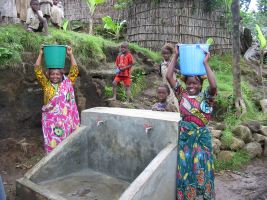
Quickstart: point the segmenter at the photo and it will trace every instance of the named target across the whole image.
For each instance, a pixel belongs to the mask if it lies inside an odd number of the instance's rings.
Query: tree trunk
[[[262,87],[263,84],[262,69],[263,67],[264,54],[264,50],[261,49],[260,52],[260,64],[258,69],[259,83]]]
[[[91,16],[89,20],[89,23],[88,32],[91,36],[93,32],[93,16]]]
[[[233,77],[233,94],[235,103],[234,103],[238,113],[240,115],[246,112],[246,107],[244,101],[242,97],[241,88],[241,80],[240,59],[240,34],[239,29],[240,17],[240,13],[239,0],[233,0],[231,7],[232,13],[233,32],[232,33],[232,49],[233,59],[232,63],[233,65],[232,69]]]

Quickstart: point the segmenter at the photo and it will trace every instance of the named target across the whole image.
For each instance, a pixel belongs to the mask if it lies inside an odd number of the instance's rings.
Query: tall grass
[[[49,28],[50,36],[45,36],[39,33],[31,33],[26,31],[22,26],[18,25],[10,25],[6,26],[0,26],[0,65],[7,65],[19,63],[21,62],[21,53],[24,51],[34,52],[38,53],[41,44],[58,44],[69,45],[73,47],[74,52],[75,56],[79,63],[90,68],[92,66],[97,67],[101,67],[101,63],[106,62],[106,56],[104,51],[107,46],[119,46],[121,43],[116,43],[110,40],[102,38],[101,36],[97,36],[89,35],[85,33],[81,33],[70,31],[66,31],[60,30],[53,28]],[[129,46],[131,50],[135,53],[140,53],[144,55],[148,58],[154,61],[159,61],[160,57],[159,53],[153,52],[147,49],[142,48],[135,44],[130,44]]]
[[[239,169],[250,161],[251,158],[249,156],[246,151],[240,150],[242,151],[233,152],[234,155],[233,156],[231,160],[227,161],[225,161],[215,160],[215,169],[216,171],[227,170],[235,170]]]

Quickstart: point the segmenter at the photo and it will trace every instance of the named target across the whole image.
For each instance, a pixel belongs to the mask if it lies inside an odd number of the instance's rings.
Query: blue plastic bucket
[[[182,75],[190,76],[199,75],[205,75],[206,73],[205,67],[203,63],[205,56],[204,50],[208,52],[209,50],[209,45],[207,44],[182,44],[179,46],[180,66],[180,71]]]
[[[48,68],[64,68],[65,64],[66,52],[66,45],[44,45],[44,53],[45,67]]]

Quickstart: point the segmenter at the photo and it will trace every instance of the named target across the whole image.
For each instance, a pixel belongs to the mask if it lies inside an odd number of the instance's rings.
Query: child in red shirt
[[[118,82],[119,84],[122,80],[126,89],[127,101],[130,101],[131,99],[131,93],[130,89],[131,83],[131,68],[133,65],[133,57],[128,48],[128,44],[127,42],[123,42],[120,47],[121,51],[117,57],[116,60],[115,64],[117,68],[115,71],[116,74],[113,83],[113,98],[109,99],[112,100],[116,100],[117,93],[116,88],[118,84]]]

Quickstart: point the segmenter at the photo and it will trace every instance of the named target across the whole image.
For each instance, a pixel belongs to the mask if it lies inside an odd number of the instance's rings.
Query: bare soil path
[[[219,173],[216,177],[215,185],[216,189],[216,200],[267,200],[267,157],[263,158],[258,158],[253,160],[250,164],[246,166],[242,169],[238,171],[226,171]]]

